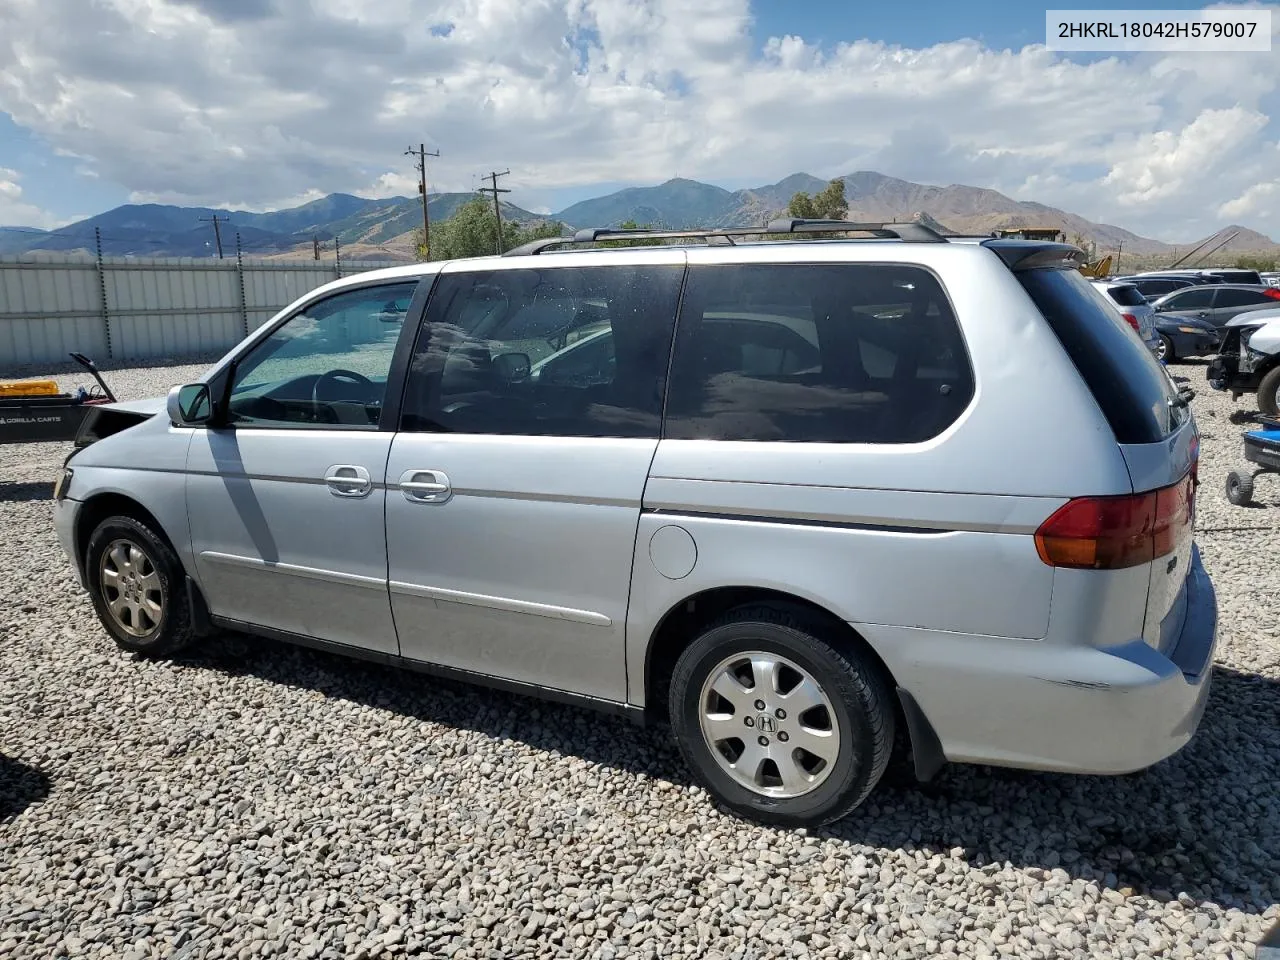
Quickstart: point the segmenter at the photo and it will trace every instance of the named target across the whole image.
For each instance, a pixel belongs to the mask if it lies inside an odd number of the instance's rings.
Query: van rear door
[[[1165,653],[1181,631],[1186,612],[1186,579],[1192,563],[1196,474],[1200,438],[1188,403],[1180,397],[1176,384],[1135,333],[1092,294],[1088,281],[1075,269],[1058,264],[1039,268],[1033,256],[1009,263],[1074,362],[1110,424],[1127,465],[1139,510],[1148,511],[1152,548],[1143,632],[1145,640]]]

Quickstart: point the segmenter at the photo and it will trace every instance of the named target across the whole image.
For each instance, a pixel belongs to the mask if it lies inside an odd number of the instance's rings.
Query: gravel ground
[[[1252,957],[1257,939],[1280,915],[1280,800],[1274,782],[1280,763],[1279,477],[1260,481],[1264,509],[1235,509],[1220,492],[1244,427],[1231,421],[1232,402],[1205,389],[1201,365],[1174,368],[1201,392],[1194,404],[1205,438],[1199,540],[1221,598],[1221,666],[1200,735],[1184,752],[1141,776],[1090,779],[955,767],[930,786],[883,787],[848,821],[810,834],[758,827],[721,815],[690,782],[666,735],[582,711],[466,688],[264,641],[224,641],[181,663],[146,662],[119,653],[100,629],[58,549],[50,523],[51,480],[66,445],[0,447],[0,680],[0,957],[24,957],[458,957],[862,957],[939,955],[1037,957]],[[124,397],[155,395],[203,369],[173,366],[110,372],[110,381]]]

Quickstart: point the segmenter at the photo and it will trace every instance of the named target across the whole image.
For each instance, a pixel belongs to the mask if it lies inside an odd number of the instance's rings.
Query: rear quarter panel
[[[918,263],[932,270],[942,281],[962,326],[976,384],[974,399],[952,427],[925,443],[896,445],[662,440],[653,461],[638,532],[628,626],[629,697],[643,703],[645,650],[661,619],[685,598],[719,586],[760,586],[802,596],[852,623],[874,623],[968,635],[1036,640],[1047,636],[1055,573],[1037,555],[1033,533],[1069,497],[1130,492],[1130,476],[1110,428],[1056,337],[1015,278],[988,250],[960,245],[910,245],[909,260],[893,261],[890,245],[814,245],[773,250],[690,250],[689,262],[856,260]],[[650,539],[664,524],[684,527],[697,546],[694,568],[679,580],[662,575],[649,555]]]

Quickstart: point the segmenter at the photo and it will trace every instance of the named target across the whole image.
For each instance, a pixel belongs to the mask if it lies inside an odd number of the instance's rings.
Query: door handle
[[[443,503],[451,499],[452,491],[450,481],[446,474],[438,470],[413,469],[405,471],[399,479],[399,486],[406,500],[416,503]]]
[[[368,469],[358,465],[339,465],[328,467],[324,480],[333,495],[342,497],[357,498],[366,496],[371,492],[373,485]]]

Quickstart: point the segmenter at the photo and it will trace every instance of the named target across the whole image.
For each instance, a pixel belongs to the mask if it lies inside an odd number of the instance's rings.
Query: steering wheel
[[[321,385],[330,381],[345,381],[373,388],[373,382],[363,375],[347,369],[334,369],[326,372],[317,377],[313,385],[312,396],[313,408],[318,412],[321,403],[320,396]]]

